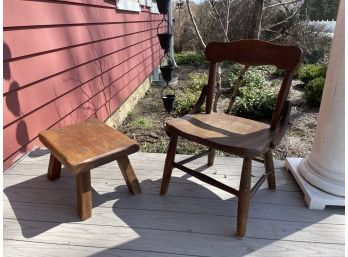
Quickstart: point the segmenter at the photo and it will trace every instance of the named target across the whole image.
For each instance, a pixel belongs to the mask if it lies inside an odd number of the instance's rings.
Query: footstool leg
[[[128,188],[129,192],[133,194],[141,193],[141,189],[137,178],[134,172],[130,162],[128,156],[127,156],[117,160],[119,166],[126,183]]]
[[[79,214],[81,220],[89,219],[92,215],[92,205],[91,186],[91,182],[90,171],[86,171],[77,175],[76,179],[77,199],[77,208],[78,216]]]
[[[49,163],[47,176],[50,181],[52,181],[59,178],[60,177],[61,167],[61,163],[51,152]]]

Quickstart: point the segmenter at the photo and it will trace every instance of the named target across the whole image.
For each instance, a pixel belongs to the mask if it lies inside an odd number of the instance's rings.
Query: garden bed
[[[160,86],[152,86],[146,94],[144,98],[140,100],[132,112],[128,113],[128,116],[118,129],[137,141],[138,141],[143,152],[151,152],[166,153],[169,141],[164,129],[164,125],[167,120],[178,116],[175,112],[168,114],[166,113],[161,100],[161,90],[164,88]],[[294,80],[290,91],[289,98],[292,104],[292,108],[289,127],[282,141],[274,151],[274,155],[276,159],[284,159],[287,157],[305,157],[310,153],[313,142],[318,112],[318,108],[313,108],[306,105],[304,99],[304,90],[301,82]],[[208,73],[206,68],[191,66],[180,66],[177,71],[178,73],[178,83],[174,87],[177,95],[188,87],[187,80],[188,74],[195,74]],[[178,144],[177,153],[186,154],[193,154],[198,153],[203,147],[184,140],[179,140]],[[228,96],[222,96],[219,101],[218,109],[224,109],[228,103]],[[217,155],[225,155],[221,151]]]

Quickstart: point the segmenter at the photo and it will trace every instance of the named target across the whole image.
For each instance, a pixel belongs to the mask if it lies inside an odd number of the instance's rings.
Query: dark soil
[[[164,129],[164,123],[168,120],[176,117],[175,112],[168,114],[165,111],[161,97],[161,90],[164,88],[160,86],[152,86],[146,94],[144,98],[140,100],[132,112],[128,113],[128,117],[118,129],[140,143],[141,151],[146,152],[166,153],[169,141]],[[286,133],[279,145],[274,151],[274,155],[276,159],[284,159],[287,157],[305,157],[310,153],[313,142],[318,112],[318,109],[306,106],[303,96],[303,87],[300,81],[294,81],[289,95],[289,99],[293,106],[291,111],[290,124]],[[182,66],[177,69],[178,75],[178,83],[174,87],[177,92],[186,86],[186,78],[188,73],[195,72],[207,72],[207,69],[187,66]],[[204,149],[202,146],[180,139],[178,142],[177,153],[186,154],[194,154]],[[228,96],[222,96],[219,101],[218,109],[223,109],[228,103]],[[218,155],[226,155],[221,152],[217,152]]]

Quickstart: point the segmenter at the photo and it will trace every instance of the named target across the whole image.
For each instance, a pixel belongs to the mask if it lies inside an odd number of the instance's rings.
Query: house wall
[[[93,117],[105,121],[150,74],[154,67],[158,65],[161,52],[157,37],[157,27],[162,17],[160,15],[151,13],[148,7],[143,7],[141,12],[122,11],[115,9],[115,0],[82,0],[44,1],[4,0],[4,12],[3,97],[3,154],[4,170],[8,169],[21,156],[41,144],[38,138],[38,132],[52,127],[61,126],[85,120]]]

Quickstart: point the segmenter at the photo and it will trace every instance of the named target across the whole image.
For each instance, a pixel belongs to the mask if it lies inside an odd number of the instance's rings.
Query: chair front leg
[[[273,159],[272,154],[272,150],[268,150],[264,155],[264,162],[265,170],[268,175],[267,178],[269,189],[274,190],[276,190],[276,186],[275,173]]]
[[[239,190],[238,201],[237,225],[237,227],[236,238],[240,239],[244,238],[246,231],[246,227],[248,216],[250,198],[251,180],[251,172],[252,158],[250,157],[245,157],[243,161],[243,165],[242,170]]]
[[[215,149],[211,148],[209,148],[210,152],[208,155],[208,166],[212,166],[214,164],[215,154]]]
[[[171,176],[173,167],[172,168],[172,164],[175,158],[176,149],[178,136],[176,135],[171,135],[170,141],[169,145],[165,162],[161,187],[160,194],[163,195],[167,193]]]
[[[85,220],[91,217],[92,215],[92,202],[91,183],[91,179],[90,172],[89,170],[82,173],[77,174],[76,178],[77,208],[78,215],[79,215],[81,220]]]

